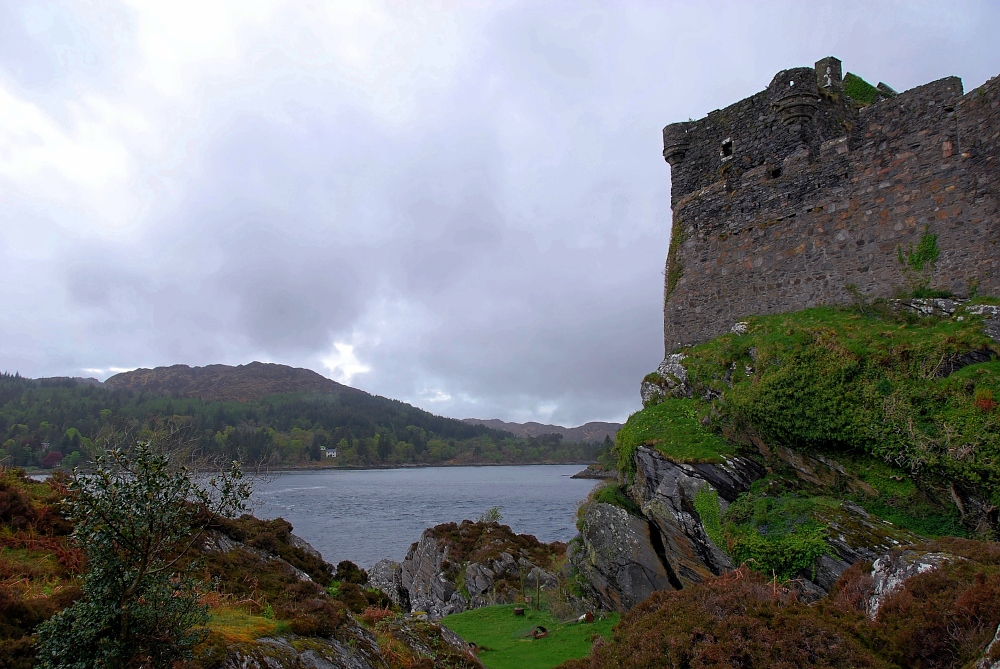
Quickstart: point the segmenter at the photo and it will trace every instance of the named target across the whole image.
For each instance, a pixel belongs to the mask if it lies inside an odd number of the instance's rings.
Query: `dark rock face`
[[[718,493],[721,504],[725,507],[740,494],[749,490],[751,482],[764,475],[764,470],[753,461],[745,458],[734,458],[723,465],[701,464],[674,464],[650,447],[640,447],[636,453],[636,477],[629,494],[637,501],[650,522],[654,543],[658,533],[669,570],[682,585],[689,585],[731,569],[733,565],[729,559],[707,536],[693,504],[694,495],[707,485]]]
[[[607,504],[598,503],[590,506],[585,514],[581,532],[582,546],[570,554],[570,560],[593,589],[602,607],[622,612],[627,611],[657,590],[679,589],[680,585],[673,574],[667,571],[668,565],[653,547],[650,524],[646,519],[633,516],[623,509]]]
[[[694,495],[707,485],[719,494],[720,504],[727,505],[765,473],[753,460],[737,457],[722,465],[702,464],[689,465],[673,463],[651,448],[641,447],[636,452],[636,476],[629,493],[642,509],[644,517],[637,517],[620,508],[606,504],[592,504],[585,513],[581,535],[582,545],[571,554],[571,562],[591,586],[602,607],[620,611],[628,610],[657,590],[680,589],[732,569],[732,562],[708,537],[693,504]]]

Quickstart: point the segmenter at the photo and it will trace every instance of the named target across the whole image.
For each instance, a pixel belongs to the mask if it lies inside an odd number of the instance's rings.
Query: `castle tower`
[[[673,221],[664,292],[664,328],[666,352],[723,334],[742,317],[851,301],[850,284],[868,296],[890,296],[908,287],[897,257],[897,247],[918,243],[925,230],[936,235],[941,253],[932,274],[932,288],[963,296],[974,286],[982,294],[1000,295],[1000,217],[996,187],[1000,178],[1000,87],[996,78],[964,96],[960,79],[951,76],[898,94],[885,84],[873,87],[853,75],[843,75],[841,61],[831,56],[808,66],[779,71],[765,90],[698,120],[668,125],[663,130],[663,156],[670,166]],[[868,100],[853,99],[858,90],[871,95]]]

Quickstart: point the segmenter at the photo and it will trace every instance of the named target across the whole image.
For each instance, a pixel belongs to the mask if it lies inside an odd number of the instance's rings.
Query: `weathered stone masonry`
[[[997,194],[1000,175],[1000,77],[964,95],[960,78],[948,77],[896,95],[884,85],[879,90],[888,97],[862,108],[843,93],[840,61],[831,57],[809,66],[779,72],[766,90],[697,121],[664,127],[664,157],[671,166],[673,225],[666,275],[664,321],[666,352],[723,334],[742,316],[790,311],[822,304],[850,302],[849,283],[866,295],[888,297],[907,286],[896,251],[918,242],[926,227],[936,238],[941,252],[933,272],[931,286],[964,297],[975,284],[980,294],[1000,295],[1000,213]]]

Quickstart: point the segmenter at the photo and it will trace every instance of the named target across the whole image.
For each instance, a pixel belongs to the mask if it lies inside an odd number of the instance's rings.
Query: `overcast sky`
[[[306,367],[343,382],[450,416],[577,424],[590,420],[621,420],[639,407],[638,381],[662,359],[662,275],[669,234],[669,169],[661,157],[660,128],[669,123],[703,116],[766,87],[775,72],[836,54],[848,70],[901,90],[952,74],[962,77],[968,90],[1000,72],[1000,2],[603,2],[294,2],[1,0],[0,22],[0,369],[33,377],[58,375],[107,377],[117,370],[175,364],[244,363],[259,360]]]

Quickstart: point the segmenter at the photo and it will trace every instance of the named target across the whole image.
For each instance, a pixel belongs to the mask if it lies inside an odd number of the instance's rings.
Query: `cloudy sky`
[[[590,420],[620,420],[638,407],[638,382],[662,358],[662,274],[669,233],[669,168],[661,158],[660,129],[668,123],[702,116],[764,88],[776,71],[837,54],[850,72],[903,89],[954,73],[964,78],[967,90],[1000,72],[1000,4],[995,0],[940,2],[538,2],[348,2],[1,0],[0,5],[0,369],[29,376],[107,376],[118,370],[174,364],[245,363],[257,359],[307,367],[340,381],[447,415],[578,424]]]

